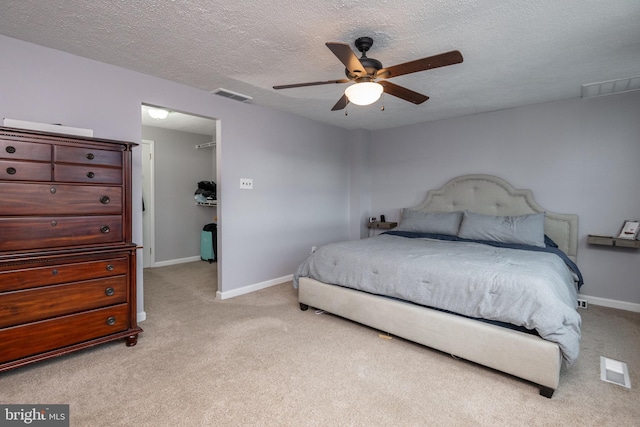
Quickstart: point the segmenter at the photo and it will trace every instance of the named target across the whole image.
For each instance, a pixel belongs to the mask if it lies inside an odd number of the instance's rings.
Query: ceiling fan
[[[346,89],[345,93],[333,107],[332,111],[344,109],[349,102],[359,105],[368,105],[378,100],[383,92],[415,104],[420,104],[426,101],[429,97],[406,88],[392,83],[385,79],[455,64],[463,62],[463,58],[460,52],[456,50],[384,68],[380,61],[366,56],[366,52],[370,49],[373,43],[373,39],[369,37],[361,37],[355,40],[355,45],[362,54],[361,58],[357,57],[348,44],[332,42],[327,42],[326,45],[345,66],[346,79],[313,82],[273,86],[273,89],[284,89],[329,84],[355,82]]]

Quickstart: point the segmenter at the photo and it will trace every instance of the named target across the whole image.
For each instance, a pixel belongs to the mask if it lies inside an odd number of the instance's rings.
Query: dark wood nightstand
[[[370,229],[391,229],[397,227],[398,223],[396,222],[382,222],[376,221],[378,222],[371,222],[366,225]]]

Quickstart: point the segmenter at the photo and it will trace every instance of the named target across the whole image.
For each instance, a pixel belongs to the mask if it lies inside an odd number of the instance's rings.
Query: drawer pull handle
[[[116,293],[115,292],[114,288],[110,287],[109,287],[105,289],[105,295],[110,296],[112,296]]]
[[[106,268],[107,271],[113,271],[114,269],[114,265],[110,264],[108,264]]]
[[[91,171],[87,173],[86,176],[91,179],[92,178],[94,178],[95,174],[95,173]]]
[[[100,228],[101,233],[106,234],[110,232],[110,227],[105,225]]]
[[[106,321],[107,325],[111,326],[115,325],[116,321],[115,317],[111,316],[112,317],[108,317]]]
[[[57,226],[57,221],[53,220],[52,222],[51,220],[51,226],[55,226],[53,227]]]
[[[58,274],[58,270],[54,269],[53,271],[52,269],[52,275],[54,275],[54,276]]]
[[[86,156],[87,159],[89,160],[93,160],[95,157],[96,156],[92,153],[88,153]]]
[[[6,148],[6,152],[12,154],[16,152],[16,148],[12,146],[7,146]]]
[[[14,175],[17,171],[14,167],[8,167],[6,170],[6,172],[10,175]]]
[[[103,204],[109,204],[110,202],[110,198],[107,196],[103,196],[100,198],[100,202]]]
[[[55,187],[51,187],[50,189],[50,193],[53,194],[54,194],[58,191],[57,190]]]

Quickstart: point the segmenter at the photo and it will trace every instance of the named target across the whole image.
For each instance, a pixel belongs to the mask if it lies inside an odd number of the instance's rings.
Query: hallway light
[[[169,114],[169,111],[163,109],[155,108],[148,108],[148,113],[150,117],[155,119],[162,120],[167,118]]]

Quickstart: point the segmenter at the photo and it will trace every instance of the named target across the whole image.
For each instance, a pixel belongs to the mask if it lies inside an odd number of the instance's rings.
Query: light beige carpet
[[[640,314],[592,306],[579,312],[583,315],[583,336],[579,361],[569,369],[563,369],[560,386],[551,400],[540,396],[536,385],[397,338],[387,340],[377,337],[379,332],[331,315],[299,310],[296,293],[289,282],[254,293],[222,301],[215,299],[215,264],[199,262],[145,270],[145,304],[148,320],[141,324],[145,331],[135,347],[127,348],[121,341],[0,374],[0,403],[70,403],[71,426],[516,426],[640,426]],[[629,363],[632,386],[631,390],[599,380],[599,357],[603,355]]]

